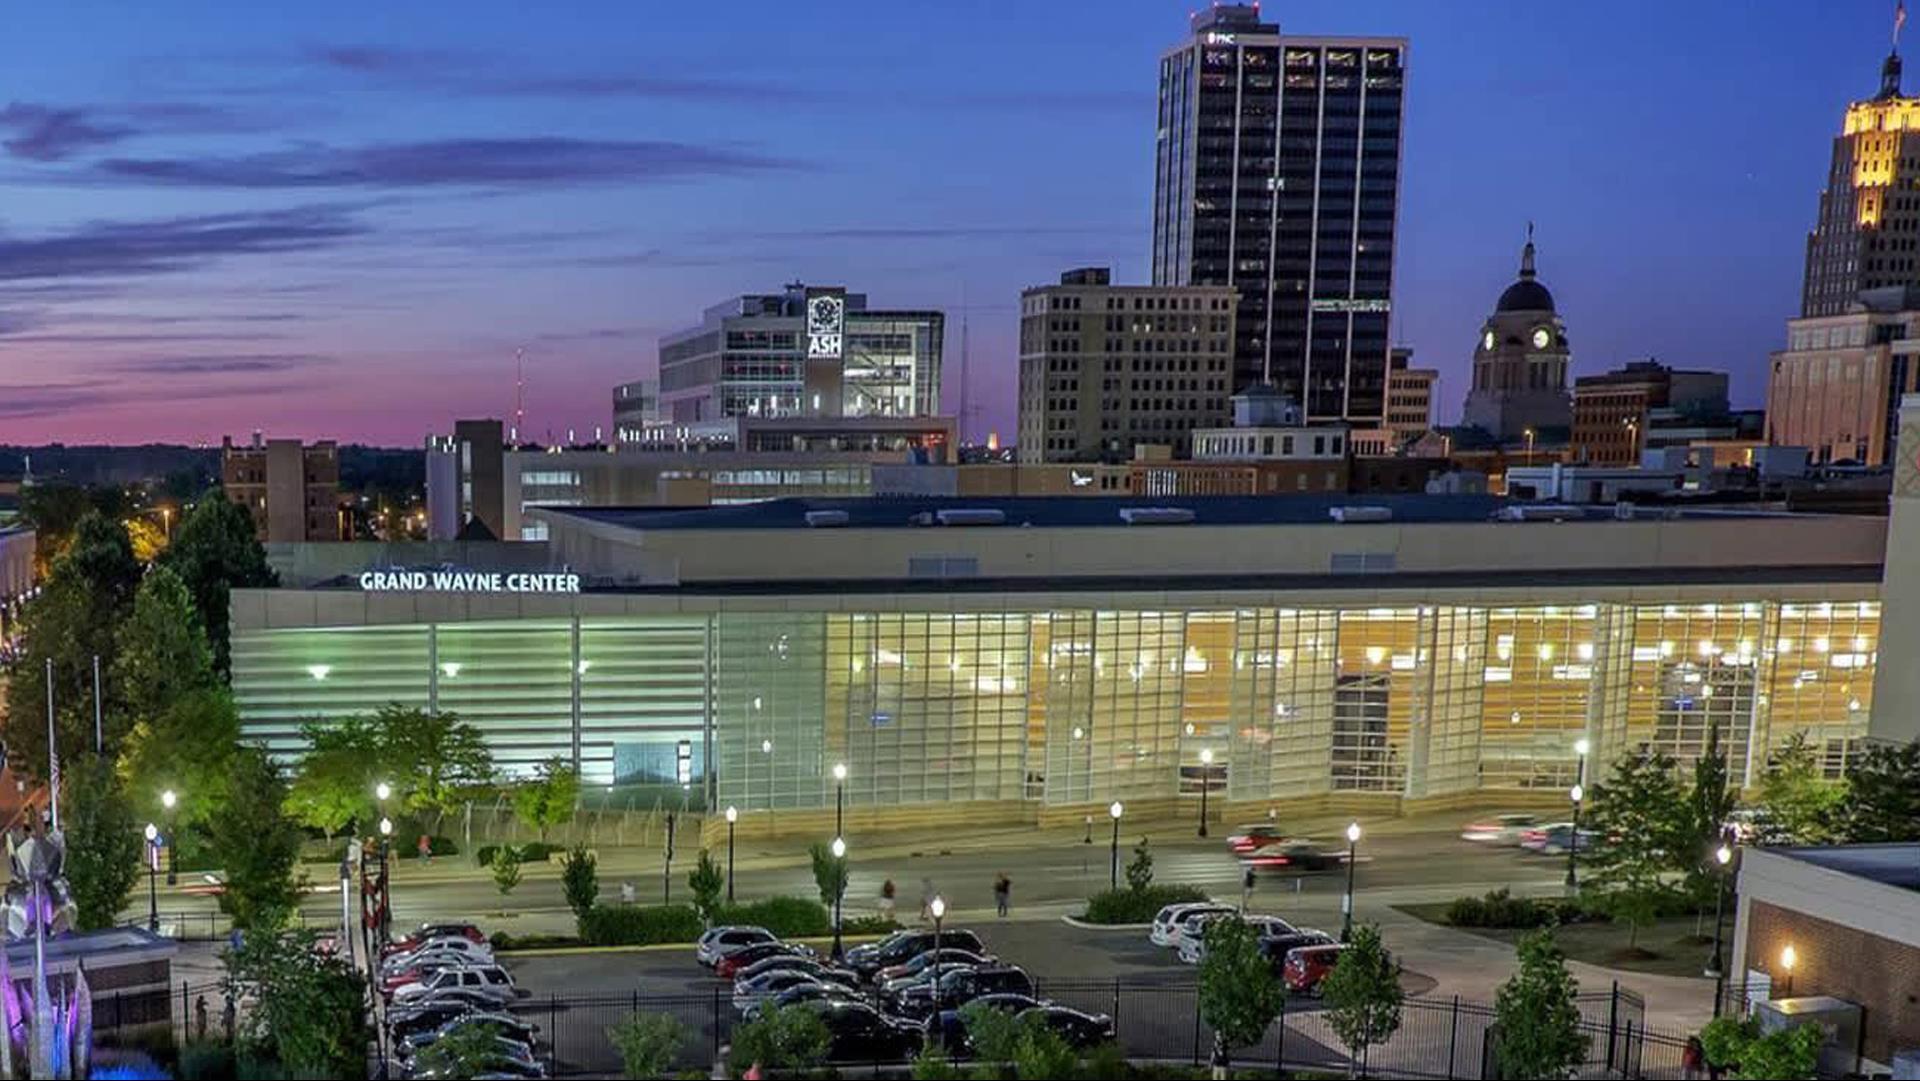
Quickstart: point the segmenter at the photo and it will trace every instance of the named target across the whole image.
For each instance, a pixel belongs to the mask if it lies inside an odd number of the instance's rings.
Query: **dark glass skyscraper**
[[[1310,418],[1380,424],[1384,418],[1407,42],[1399,38],[1292,36],[1261,20],[1256,6],[1216,5],[1192,16],[1190,39],[1163,54],[1160,64],[1154,217],[1153,281],[1157,285],[1232,285],[1240,291],[1235,344],[1235,388],[1264,379],[1303,402]]]

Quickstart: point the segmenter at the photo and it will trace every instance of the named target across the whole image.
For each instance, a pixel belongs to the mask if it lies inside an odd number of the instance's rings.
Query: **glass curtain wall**
[[[432,671],[435,708],[474,724],[486,738],[497,769],[509,776],[528,776],[539,762],[557,757],[570,764],[574,761],[573,682],[575,663],[572,620],[451,623],[434,627],[435,661]]]
[[[1481,749],[1481,784],[1498,788],[1569,788],[1575,781],[1579,762],[1573,748],[1586,729],[1596,666],[1597,605],[1570,607],[1495,608],[1487,612]]]
[[[329,721],[370,713],[390,703],[426,709],[431,697],[429,627],[420,625],[240,632],[232,636],[233,691],[249,740],[263,741],[270,753],[289,759],[306,749],[299,728],[308,721]]]
[[[1682,768],[1689,767],[1706,749],[1710,731],[1717,730],[1721,749],[1735,777],[1743,776],[1750,738],[1755,728],[1761,641],[1766,629],[1763,604],[1702,603],[1681,605],[1641,606],[1635,609],[1632,654],[1632,695],[1628,707],[1626,746],[1614,749],[1624,753],[1644,743],[1673,757]]]
[[[831,765],[847,755],[844,727],[824,724],[824,616],[818,613],[728,612],[714,617],[711,696],[717,775],[715,805],[751,810],[814,808],[830,805],[832,797]]]
[[[1771,677],[1766,687],[1769,747],[1777,747],[1796,733],[1803,733],[1821,755],[1828,776],[1840,777],[1866,734],[1879,634],[1880,603],[1871,601],[1839,603],[1788,603],[1777,606],[1777,623],[1766,650],[1771,653]],[[1761,759],[1754,763],[1755,777],[1766,763]]]
[[[582,780],[589,785],[614,785],[617,802],[635,807],[681,802],[704,806],[708,783],[707,692],[708,619],[670,616],[643,619],[585,618],[580,621],[578,674]]]
[[[1308,796],[1328,791],[1332,778],[1329,754],[1333,729],[1334,688],[1339,620],[1334,611],[1262,608],[1237,611],[1232,703],[1236,725],[1233,771],[1229,774],[1229,797],[1238,800]]]
[[[1405,789],[1409,730],[1416,703],[1424,691],[1418,669],[1418,611],[1411,607],[1340,611],[1330,753],[1332,789],[1339,791],[1400,792]]]

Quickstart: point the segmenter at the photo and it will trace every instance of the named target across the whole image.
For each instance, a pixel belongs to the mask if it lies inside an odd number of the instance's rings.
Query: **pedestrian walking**
[[[623,904],[631,905],[635,903],[636,897],[636,890],[634,884],[630,881],[622,881],[620,888],[620,892],[621,900]]]
[[[1005,918],[1009,915],[1011,883],[1009,876],[1003,871],[998,873],[993,886],[998,917]]]
[[[1250,866],[1245,869],[1243,876],[1243,895],[1240,908],[1243,915],[1250,906],[1250,900],[1256,884],[1256,876],[1253,868]]]
[[[931,917],[931,903],[934,896],[934,890],[931,878],[923,877],[922,882],[920,916],[920,923],[927,923]]]
[[[888,878],[883,883],[880,890],[879,908],[882,919],[890,923],[895,920],[895,901],[897,890],[892,878]]]
[[[417,843],[417,851],[423,865],[430,865],[432,854],[432,841],[430,836],[423,832],[419,837]]]

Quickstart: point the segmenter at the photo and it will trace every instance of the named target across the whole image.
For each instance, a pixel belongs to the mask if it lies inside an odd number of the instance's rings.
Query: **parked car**
[[[1205,926],[1213,920],[1235,912],[1235,907],[1223,905],[1211,905],[1190,910],[1176,920],[1170,937],[1172,946],[1177,950],[1191,938],[1199,938],[1204,932]]]
[[[408,1003],[389,1003],[385,1014],[390,1031],[397,1025],[411,1024],[422,1018],[437,1014],[439,1019],[426,1027],[434,1027],[454,1016],[476,1011],[491,1011],[501,1007],[496,996],[479,988],[469,988],[456,986],[436,990]]]
[[[419,1034],[435,1032],[449,1023],[471,1015],[491,1012],[491,1008],[483,1004],[443,998],[402,1010],[389,1010],[386,1030],[396,1043]]]
[[[966,1024],[958,1006],[943,1003],[943,1007],[938,1014],[927,1019],[926,1028],[929,1037],[947,1049],[950,1054],[957,1056],[972,1053],[967,1039]],[[1011,1014],[1015,1014],[1046,1003],[1032,995],[1013,992],[1001,992],[979,996],[966,1004],[971,1008],[987,1008]]]
[[[818,1014],[829,1035],[828,1059],[839,1062],[902,1062],[917,1052],[924,1038],[922,1027],[904,1019],[887,1015],[864,1003],[834,1000],[823,1000],[808,1006]]]
[[[707,968],[714,968],[722,957],[744,947],[778,941],[777,937],[764,928],[751,926],[727,925],[709,929],[697,939],[695,957],[698,962]]]
[[[1349,947],[1344,944],[1334,943],[1293,948],[1286,955],[1281,974],[1288,992],[1294,994],[1318,995],[1321,984],[1338,960],[1340,953]]]
[[[903,983],[911,981],[934,969],[962,965],[977,966],[990,963],[994,958],[989,954],[984,955],[970,950],[942,946],[938,951],[929,949],[904,962],[881,969],[875,974],[874,983],[884,992],[895,980]]]
[[[539,1057],[531,1043],[503,1034],[497,1034],[493,1043],[494,1059],[487,1064],[492,1068],[515,1066],[522,1068],[540,1066]],[[414,1076],[424,1076],[413,1072],[412,1067],[421,1052],[431,1045],[430,1041],[417,1046],[401,1045],[394,1049],[394,1054],[401,1066]],[[455,1029],[464,1026],[466,1022],[455,1023]]]
[[[1519,846],[1525,831],[1539,824],[1539,816],[1534,814],[1511,813],[1498,815],[1491,818],[1468,824],[1463,828],[1462,839],[1474,842],[1506,846]]]
[[[851,969],[824,960],[792,954],[775,954],[737,969],[734,974],[735,983],[773,971],[794,971],[859,979]]]
[[[1290,933],[1262,938],[1259,943],[1259,949],[1269,960],[1276,973],[1281,973],[1287,957],[1293,950],[1304,947],[1336,944],[1335,937],[1317,929],[1296,929]]]
[[[393,940],[382,951],[383,956],[415,948],[427,941],[440,938],[461,937],[477,943],[486,942],[488,937],[474,924],[467,922],[428,922],[420,925],[416,930],[401,938]]]
[[[1034,984],[1026,972],[1016,966],[1003,965],[977,968],[965,968],[941,973],[937,987],[937,1000],[942,1008],[958,1008],[984,995],[1010,992],[1031,996],[1035,994]],[[889,1003],[899,1015],[923,1020],[933,1014],[936,997],[936,987],[932,980],[905,988],[888,999]]]
[[[731,999],[735,1009],[743,1013],[754,1003],[773,997],[793,987],[809,984],[840,988],[848,997],[858,997],[860,993],[856,979],[850,975],[833,976],[789,970],[774,970],[735,984]]]
[[[865,979],[872,979],[879,969],[904,962],[934,946],[935,931],[910,929],[898,931],[877,942],[853,948],[846,953],[844,961]],[[986,952],[977,935],[967,929],[945,929],[940,934],[940,945],[982,953]]]
[[[783,1008],[797,1004],[820,1002],[846,1002],[863,1003],[867,1000],[862,993],[850,990],[840,985],[809,981],[792,986],[770,997],[751,1003],[743,1012],[746,1017],[751,1019],[771,1008]]]
[[[417,975],[448,967],[469,967],[475,965],[493,963],[493,957],[472,954],[451,950],[427,950],[417,953],[397,956],[381,966],[378,982],[383,985],[396,982],[396,978],[410,974]]]
[[[403,1006],[427,997],[437,991],[456,987],[479,992],[498,1005],[506,1005],[519,997],[510,975],[498,965],[478,965],[470,967],[442,969],[417,981],[400,985],[389,994],[389,1001]]]
[[[1331,850],[1312,840],[1291,838],[1258,848],[1243,859],[1242,863],[1257,870],[1289,870],[1312,871],[1328,870],[1344,865],[1346,855],[1344,850]]]
[[[1177,956],[1183,963],[1197,965],[1205,956],[1205,931],[1208,925],[1219,919],[1226,918],[1226,914],[1214,914],[1202,918],[1202,921],[1193,934],[1183,934],[1177,949]],[[1246,921],[1255,932],[1256,936],[1261,938],[1290,933],[1293,927],[1279,917],[1267,915],[1245,916]]]
[[[483,962],[490,962],[495,958],[491,944],[483,940],[478,942],[462,936],[437,936],[420,941],[409,949],[383,953],[381,964],[382,968],[406,966],[412,959],[431,954],[452,954]]]
[[[1176,929],[1180,920],[1196,911],[1204,910],[1229,911],[1230,906],[1207,902],[1185,902],[1166,905],[1157,913],[1149,934],[1149,940],[1156,945],[1166,947],[1177,946]]]
[[[537,1026],[504,1012],[472,1013],[449,1021],[436,1029],[415,1033],[404,1039],[394,1039],[393,1053],[403,1064],[412,1060],[423,1050],[443,1038],[471,1026],[483,1025],[490,1026],[502,1042],[519,1045],[527,1050],[529,1062],[534,1059]]]
[[[713,967],[716,975],[729,979],[736,978],[743,969],[771,957],[787,957],[806,960],[814,959],[816,955],[812,949],[801,944],[772,941],[758,943],[737,948],[722,955]]]
[[[1113,1039],[1115,1035],[1114,1022],[1110,1015],[1088,1013],[1068,1007],[1050,1003],[1031,1008],[1021,1014],[1020,1018],[1035,1017],[1075,1049],[1085,1049]]]
[[[1235,855],[1244,855],[1256,849],[1283,839],[1284,833],[1276,822],[1267,822],[1242,825],[1234,828],[1227,838],[1228,849]]]

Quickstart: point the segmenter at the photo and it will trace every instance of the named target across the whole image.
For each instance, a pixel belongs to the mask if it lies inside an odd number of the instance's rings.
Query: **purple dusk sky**
[[[950,313],[945,408],[957,410],[961,310],[971,325],[973,436],[1012,431],[1016,294],[1074,265],[1110,265],[1128,283],[1147,274],[1156,57],[1184,33],[1189,3],[769,4],[522,3],[261,5],[188,0],[86,12],[68,3],[11,6],[0,53],[0,443],[206,441],[250,433],[413,445],[458,417],[509,413],[515,347],[527,350],[529,434],[587,434],[608,421],[610,386],[653,371],[656,339],[723,297],[801,279],[866,291],[877,306],[942,307]],[[1541,271],[1568,322],[1577,374],[1642,356],[1734,372],[1736,404],[1761,405],[1763,363],[1796,309],[1805,238],[1844,103],[1872,92],[1891,24],[1892,0],[1560,3],[1302,0],[1266,4],[1266,16],[1299,33],[1392,33],[1412,39],[1394,335],[1442,373],[1440,419],[1457,416],[1476,327],[1513,273],[1526,221],[1537,221]]]

